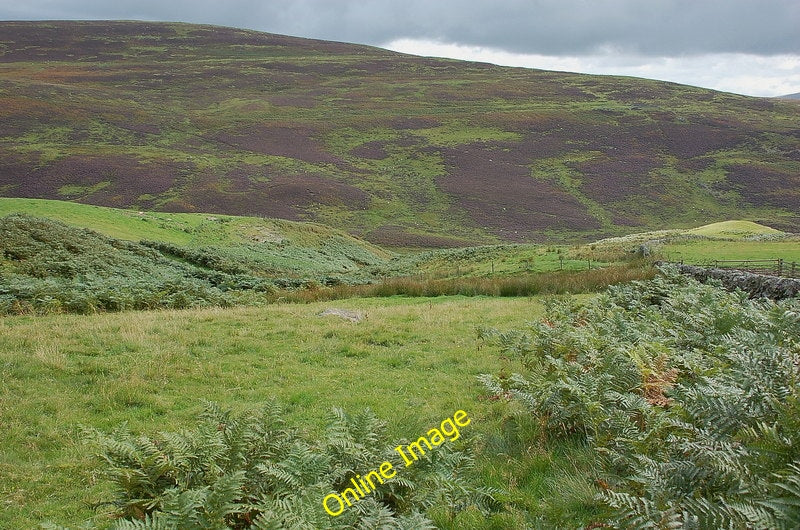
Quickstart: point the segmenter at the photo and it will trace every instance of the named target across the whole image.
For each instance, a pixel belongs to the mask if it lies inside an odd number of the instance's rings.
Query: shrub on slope
[[[353,416],[335,408],[323,439],[309,443],[301,433],[287,424],[283,408],[271,402],[258,411],[235,415],[209,403],[193,430],[150,436],[133,434],[123,428],[109,434],[96,431],[86,433],[97,449],[102,473],[115,485],[115,504],[121,517],[112,526],[117,529],[206,528],[398,528],[421,529],[436,528],[424,513],[431,506],[441,506],[450,515],[469,508],[487,516],[500,507],[492,489],[475,486],[469,478],[474,459],[467,453],[443,446],[407,469],[398,464],[397,476],[380,485],[337,516],[328,515],[321,504],[326,495],[352,486],[354,480],[381,462],[397,459],[385,434],[385,424],[368,411]]]
[[[23,215],[11,215],[0,219],[0,314],[35,312],[66,312],[89,313],[97,311],[114,311],[130,309],[179,308],[213,305],[227,305],[231,303],[229,296],[220,288],[229,277],[192,267],[167,259],[158,252],[139,244],[106,237],[89,230],[72,228],[60,222]]]
[[[749,300],[742,292],[733,293],[668,272],[663,277],[609,288],[606,293],[584,306],[568,300],[551,302],[545,317],[525,331],[491,332],[505,350],[519,356],[526,370],[509,378],[481,377],[484,383],[494,394],[511,396],[537,417],[551,436],[580,436],[595,448],[604,465],[605,476],[598,478],[599,497],[616,511],[615,527],[641,528],[797,528],[800,519],[800,300]]]

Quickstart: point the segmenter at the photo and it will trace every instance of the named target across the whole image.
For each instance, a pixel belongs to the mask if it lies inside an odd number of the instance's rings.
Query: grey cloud
[[[0,19],[41,19],[64,18],[175,20],[235,26],[300,36],[378,45],[400,38],[420,38],[496,48],[519,53],[588,55],[601,49],[611,49],[626,53],[667,56],[733,52],[760,54],[800,53],[800,3],[796,0],[389,0],[239,0],[218,1],[198,0],[119,0],[112,2],[101,0],[68,1],[50,0],[0,1]]]

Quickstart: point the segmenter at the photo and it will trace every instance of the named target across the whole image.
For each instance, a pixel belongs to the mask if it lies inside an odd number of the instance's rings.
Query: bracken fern
[[[275,403],[267,403],[261,410],[237,415],[208,402],[194,429],[150,436],[131,434],[124,426],[110,434],[88,430],[86,436],[96,448],[104,474],[115,486],[113,503],[120,511],[114,529],[211,528],[433,528],[433,523],[423,513],[434,505],[452,513],[474,508],[486,515],[502,507],[495,499],[496,490],[474,486],[469,477],[474,459],[467,453],[444,446],[406,469],[335,518],[325,513],[321,501],[325,496],[349,486],[352,477],[393,458],[392,446],[385,437],[385,424],[368,411],[353,415],[334,408],[326,434],[316,443],[307,442],[301,432],[286,425],[283,409]]]
[[[800,457],[800,300],[750,300],[741,292],[728,293],[715,284],[703,285],[666,268],[658,278],[609,288],[603,295],[583,306],[555,300],[548,305],[546,316],[525,332],[482,332],[483,337],[495,337],[501,349],[519,356],[526,371],[502,380],[485,374],[480,378],[491,393],[511,396],[528,408],[554,434],[581,435],[601,456],[605,473],[598,496],[615,512],[609,523],[624,528],[796,528],[800,519],[800,479],[797,474]]]

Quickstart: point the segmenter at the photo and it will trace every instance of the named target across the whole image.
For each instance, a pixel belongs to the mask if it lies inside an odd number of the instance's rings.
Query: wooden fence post
[[[782,276],[783,274],[783,261],[785,261],[781,258],[779,259],[778,260],[778,276]]]

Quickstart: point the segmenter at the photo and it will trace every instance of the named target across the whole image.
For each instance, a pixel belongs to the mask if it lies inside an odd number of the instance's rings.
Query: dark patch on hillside
[[[297,127],[256,125],[254,126],[237,128],[230,132],[218,133],[211,138],[235,148],[263,154],[297,159],[314,164],[320,163],[342,165],[343,161],[327,152],[324,147],[312,136],[318,132],[307,128]]]
[[[378,244],[386,247],[395,248],[436,248],[438,249],[467,247],[475,243],[465,240],[425,234],[408,233],[403,227],[394,225],[387,225],[365,234],[365,238]]]
[[[661,138],[652,143],[656,145],[662,143],[666,148],[668,152],[682,158],[691,158],[722,149],[733,149],[745,141],[747,136],[729,126],[702,124],[662,123],[660,127]]]
[[[0,186],[7,185],[14,186],[15,196],[32,198],[73,199],[104,206],[123,207],[137,203],[138,197],[144,194],[158,195],[170,191],[182,175],[190,174],[194,169],[192,165],[165,161],[151,163],[129,156],[74,156],[39,166],[34,164],[5,159],[0,165]]]
[[[348,209],[363,210],[369,206],[369,195],[356,187],[341,183],[317,175],[279,175],[268,177],[268,182],[255,182],[251,180],[252,173],[243,168],[227,172],[224,177],[211,173],[206,173],[199,176],[181,192],[182,201],[173,203],[165,209],[184,212],[220,212],[237,211],[256,216],[280,218],[292,220],[305,220],[307,210],[320,206],[336,206]]]
[[[484,223],[492,232],[505,239],[513,241],[522,241],[535,237],[535,230],[558,229],[595,229],[600,227],[599,221],[584,212],[582,207],[574,197],[546,182],[534,179],[526,165],[531,160],[520,150],[509,150],[494,148],[488,145],[474,144],[462,147],[443,150],[448,176],[438,179],[442,189],[454,197],[457,204],[469,214],[476,223]]]
[[[379,160],[387,158],[389,155],[386,150],[387,142],[383,141],[371,141],[350,150],[350,155],[365,159]]]
[[[432,128],[441,125],[441,122],[433,118],[415,117],[399,117],[392,121],[391,126],[396,129],[403,130],[407,129],[414,130]]]
[[[646,156],[631,155],[626,157],[614,157],[608,156],[577,164],[574,166],[583,176],[581,190],[590,198],[603,204],[608,204],[634,196],[646,196],[650,194],[648,187],[651,181],[649,174],[652,170],[658,167],[658,161]]]
[[[734,165],[729,170],[727,181],[744,199],[753,204],[764,206],[779,207],[795,212],[800,212],[800,173],[792,173],[780,171],[761,165]]]

